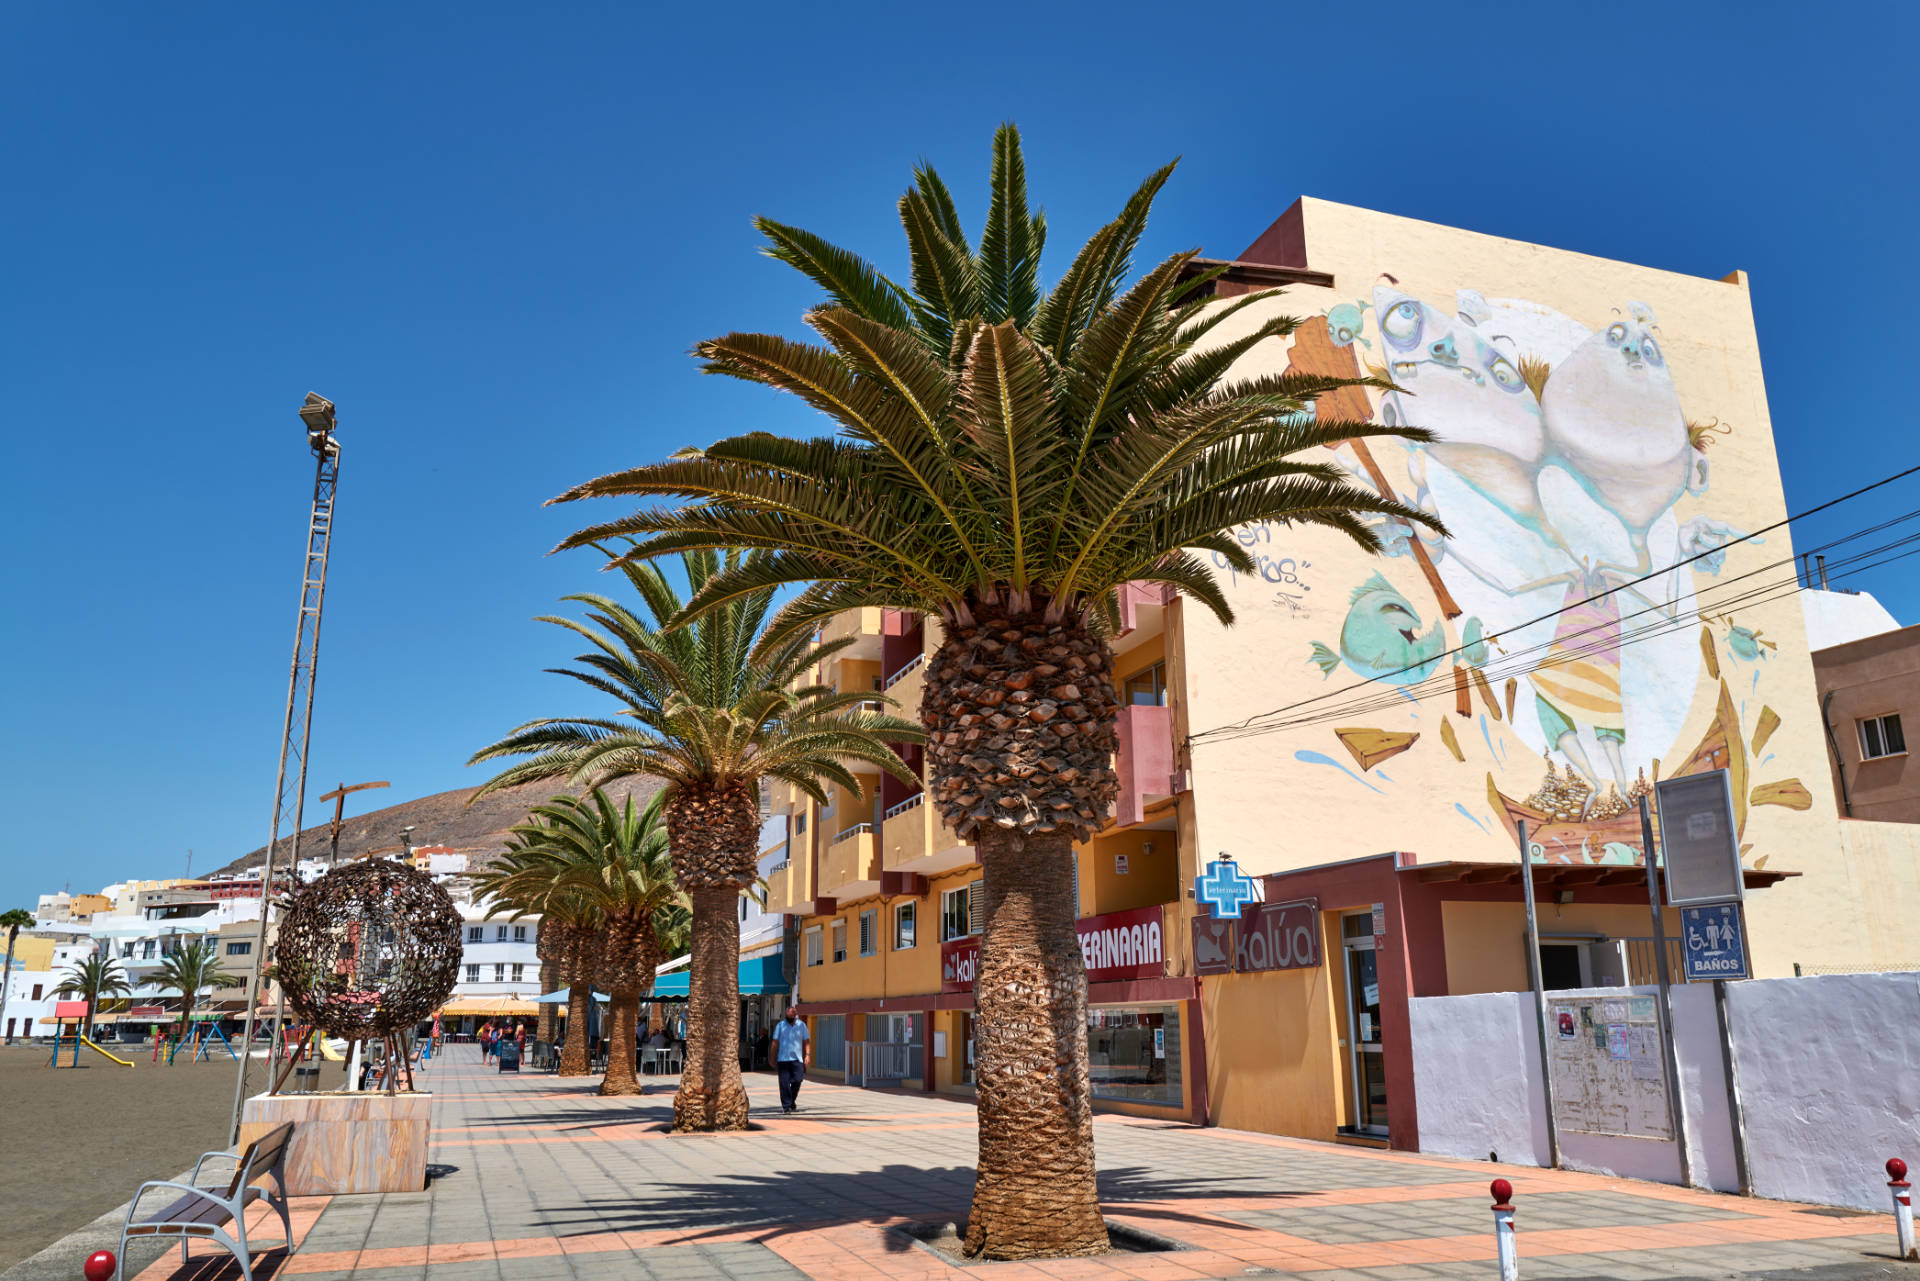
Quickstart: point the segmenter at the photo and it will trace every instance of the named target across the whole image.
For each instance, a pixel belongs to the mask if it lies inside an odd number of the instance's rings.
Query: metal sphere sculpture
[[[461,917],[450,896],[425,873],[391,860],[370,860],[332,870],[294,893],[281,923],[276,951],[277,976],[297,1019],[332,1036],[354,1039],[384,1038],[410,1028],[433,1014],[454,990],[461,954]]]

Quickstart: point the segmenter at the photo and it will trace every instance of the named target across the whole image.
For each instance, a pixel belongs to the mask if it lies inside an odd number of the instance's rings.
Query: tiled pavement
[[[416,1194],[311,1199],[297,1204],[296,1254],[268,1253],[255,1276],[324,1281],[365,1273],[369,1281],[774,1281],[779,1278],[1163,1279],[1302,1274],[1320,1281],[1495,1276],[1487,1181],[1501,1173],[1515,1182],[1523,1278],[1801,1277],[1823,1281],[1894,1274],[1891,1219],[1702,1193],[1630,1181],[1340,1147],[1238,1132],[1102,1115],[1095,1126],[1108,1217],[1181,1242],[1182,1251],[1052,1263],[951,1266],[891,1228],[903,1222],[959,1218],[966,1209],[976,1137],[968,1102],[808,1083],[798,1117],[780,1116],[771,1077],[749,1078],[758,1128],[742,1135],[671,1137],[669,1082],[641,1099],[599,1099],[595,1080],[501,1075],[481,1068],[471,1047],[458,1047],[430,1073],[435,1096],[431,1188]],[[237,1274],[212,1251],[154,1259],[149,1246],[128,1262],[142,1281],[222,1281]]]

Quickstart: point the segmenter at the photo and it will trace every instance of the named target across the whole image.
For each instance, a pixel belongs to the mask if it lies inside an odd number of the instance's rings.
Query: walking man
[[[811,1056],[809,1033],[804,1022],[798,1019],[796,1009],[790,1006],[773,1030],[773,1038],[781,1101],[784,1113],[791,1114],[797,1110],[797,1095]]]

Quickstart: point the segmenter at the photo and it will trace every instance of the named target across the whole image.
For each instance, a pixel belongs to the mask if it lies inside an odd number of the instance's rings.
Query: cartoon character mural
[[[1391,459],[1360,454],[1355,478],[1441,517],[1449,537],[1394,522],[1376,527],[1390,556],[1413,556],[1433,589],[1431,611],[1378,571],[1353,590],[1337,647],[1316,640],[1306,659],[1326,675],[1338,667],[1412,691],[1451,661],[1459,714],[1468,715],[1471,689],[1480,689],[1484,711],[1545,758],[1546,779],[1524,802],[1502,795],[1488,772],[1488,798],[1515,813],[1568,820],[1589,859],[1617,859],[1624,830],[1599,829],[1622,818],[1660,761],[1711,769],[1741,748],[1741,729],[1725,695],[1709,741],[1693,747],[1676,741],[1692,705],[1714,643],[1686,625],[1699,617],[1695,583],[1717,575],[1738,529],[1709,515],[1679,519],[1677,505],[1709,494],[1706,446],[1725,426],[1689,424],[1666,357],[1657,318],[1645,303],[1625,299],[1593,328],[1542,304],[1461,290],[1450,307],[1415,296],[1384,275],[1368,306],[1342,303],[1327,310],[1325,334],[1295,345],[1291,366],[1306,373],[1374,374],[1398,385],[1372,408],[1379,421],[1428,427],[1438,438]],[[1749,661],[1760,652],[1750,632],[1727,623],[1729,654]],[[1482,669],[1493,662],[1506,685],[1504,709]],[[1447,750],[1464,762],[1458,735],[1442,733]]]

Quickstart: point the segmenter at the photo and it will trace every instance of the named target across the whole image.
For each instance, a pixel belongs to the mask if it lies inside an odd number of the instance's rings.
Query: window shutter
[[[983,889],[983,880],[977,879],[970,883],[967,890],[968,900],[969,932],[977,937],[983,933],[985,908]]]
[[[871,918],[869,913],[861,912],[859,919],[859,953],[865,956],[871,952]]]
[[[1080,892],[1079,857],[1078,851],[1073,851],[1072,856],[1072,884],[1074,909],[1077,920],[1082,910]]]

